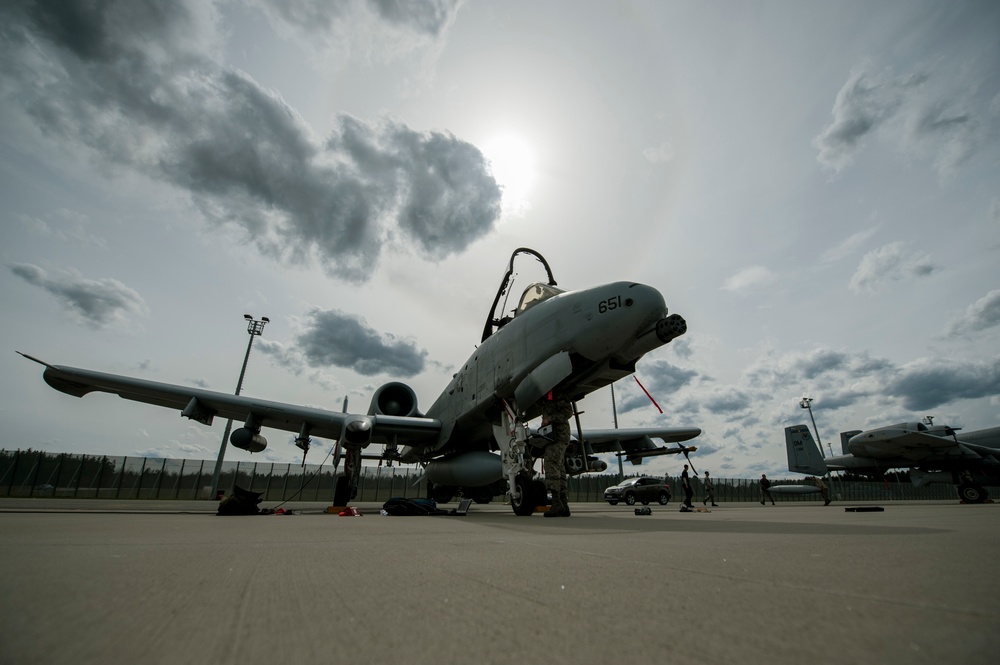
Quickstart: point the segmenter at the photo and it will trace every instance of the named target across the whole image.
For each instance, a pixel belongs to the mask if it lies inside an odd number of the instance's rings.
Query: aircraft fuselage
[[[672,338],[656,326],[668,316],[662,294],[652,287],[630,282],[616,282],[583,290],[557,293],[526,305],[524,297],[516,315],[478,346],[425,415],[444,424],[437,448],[423,450],[435,457],[456,450],[487,450],[494,447],[492,426],[502,408],[501,399],[511,403],[522,401],[518,406],[526,419],[536,418],[540,411],[535,400],[556,385],[576,400],[635,371],[635,361],[645,353],[668,342]],[[403,461],[414,459],[411,450],[403,450]]]

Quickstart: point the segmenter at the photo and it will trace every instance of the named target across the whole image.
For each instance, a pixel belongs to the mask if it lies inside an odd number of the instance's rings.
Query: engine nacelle
[[[234,446],[252,453],[261,452],[267,447],[267,441],[262,435],[249,429],[242,427],[233,431],[230,436],[230,443]]]
[[[370,418],[366,416],[352,416],[344,421],[340,441],[343,446],[350,449],[355,449],[366,448],[371,442],[373,431],[372,422]]]
[[[421,416],[417,407],[417,398],[415,392],[406,384],[399,382],[390,382],[380,387],[373,395],[368,414],[373,415],[402,416],[406,417]]]

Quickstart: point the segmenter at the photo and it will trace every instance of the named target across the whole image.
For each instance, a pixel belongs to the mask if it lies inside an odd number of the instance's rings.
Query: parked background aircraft
[[[334,504],[343,506],[356,494],[363,450],[376,443],[383,446],[381,458],[421,464],[430,483],[439,487],[439,495],[459,493],[487,501],[498,491],[509,491],[514,512],[528,516],[546,499],[545,485],[534,476],[542,438],[526,424],[540,415],[540,399],[551,390],[561,391],[575,401],[634,372],[639,358],[686,332],[686,321],[676,314],[668,314],[662,295],[652,287],[630,282],[615,282],[577,291],[559,289],[544,258],[532,249],[518,248],[512,255],[483,332],[481,343],[426,412],[420,411],[414,391],[404,383],[390,381],[376,390],[366,413],[337,412],[56,365],[22,354],[46,367],[42,377],[54,389],[78,397],[97,391],[115,394],[126,399],[179,410],[182,416],[210,426],[216,416],[244,421],[230,436],[231,445],[256,453],[268,445],[260,430],[268,427],[297,433],[296,445],[306,449],[312,436],[337,439],[344,455],[344,471],[335,489]],[[634,465],[650,454],[687,453],[694,448],[657,446],[652,439],[675,443],[699,436],[701,429],[664,427],[581,431],[577,416],[577,440],[567,456],[567,471],[573,474],[607,469],[594,453],[623,451]],[[543,264],[549,280],[528,285],[514,311],[496,312],[501,298],[510,293],[515,258],[522,253],[533,256]]]
[[[785,428],[786,447],[789,471],[823,476],[829,471],[848,471],[867,475],[880,476],[890,469],[907,468],[912,484],[919,486],[933,482],[954,484],[962,500],[969,503],[981,503],[989,498],[983,485],[1000,483],[1000,427],[964,432],[956,428],[922,422],[907,422],[865,431],[855,430],[841,433],[843,455],[824,459],[807,426],[797,425]]]

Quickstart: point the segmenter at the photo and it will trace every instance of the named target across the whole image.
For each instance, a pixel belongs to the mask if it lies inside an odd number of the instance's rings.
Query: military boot
[[[558,491],[552,492],[552,503],[548,510],[544,513],[544,517],[560,517],[568,515],[568,510],[561,497]]]
[[[563,514],[560,516],[568,517],[572,514],[569,507],[568,492],[563,489],[560,493],[560,497],[564,510]]]

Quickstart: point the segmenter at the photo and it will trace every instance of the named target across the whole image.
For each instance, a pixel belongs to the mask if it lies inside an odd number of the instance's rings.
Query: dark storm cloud
[[[314,310],[309,315],[307,329],[296,339],[305,364],[311,367],[327,367],[332,366],[350,369],[362,375],[390,374],[403,377],[413,376],[423,371],[428,351],[419,349],[412,342],[376,332],[362,318],[335,310]]]
[[[148,311],[144,301],[138,293],[117,280],[108,278],[93,280],[71,273],[52,276],[40,267],[29,264],[14,264],[10,266],[12,273],[33,285],[41,288],[55,297],[72,313],[91,326],[97,328],[125,319],[128,314],[146,315]]]
[[[264,89],[244,73],[225,68],[212,59],[215,14],[212,4],[123,1],[98,3],[0,3],[0,53],[5,103],[21,107],[41,130],[53,139],[86,145],[108,163],[133,169],[186,190],[208,219],[242,228],[248,241],[275,258],[293,263],[317,259],[330,274],[356,281],[367,280],[388,241],[417,247],[426,258],[438,259],[461,250],[491,230],[500,213],[500,190],[479,150],[445,132],[419,132],[392,121],[369,123],[341,114],[329,139],[319,142],[302,119],[275,92]],[[388,3],[383,11],[401,13]]]

